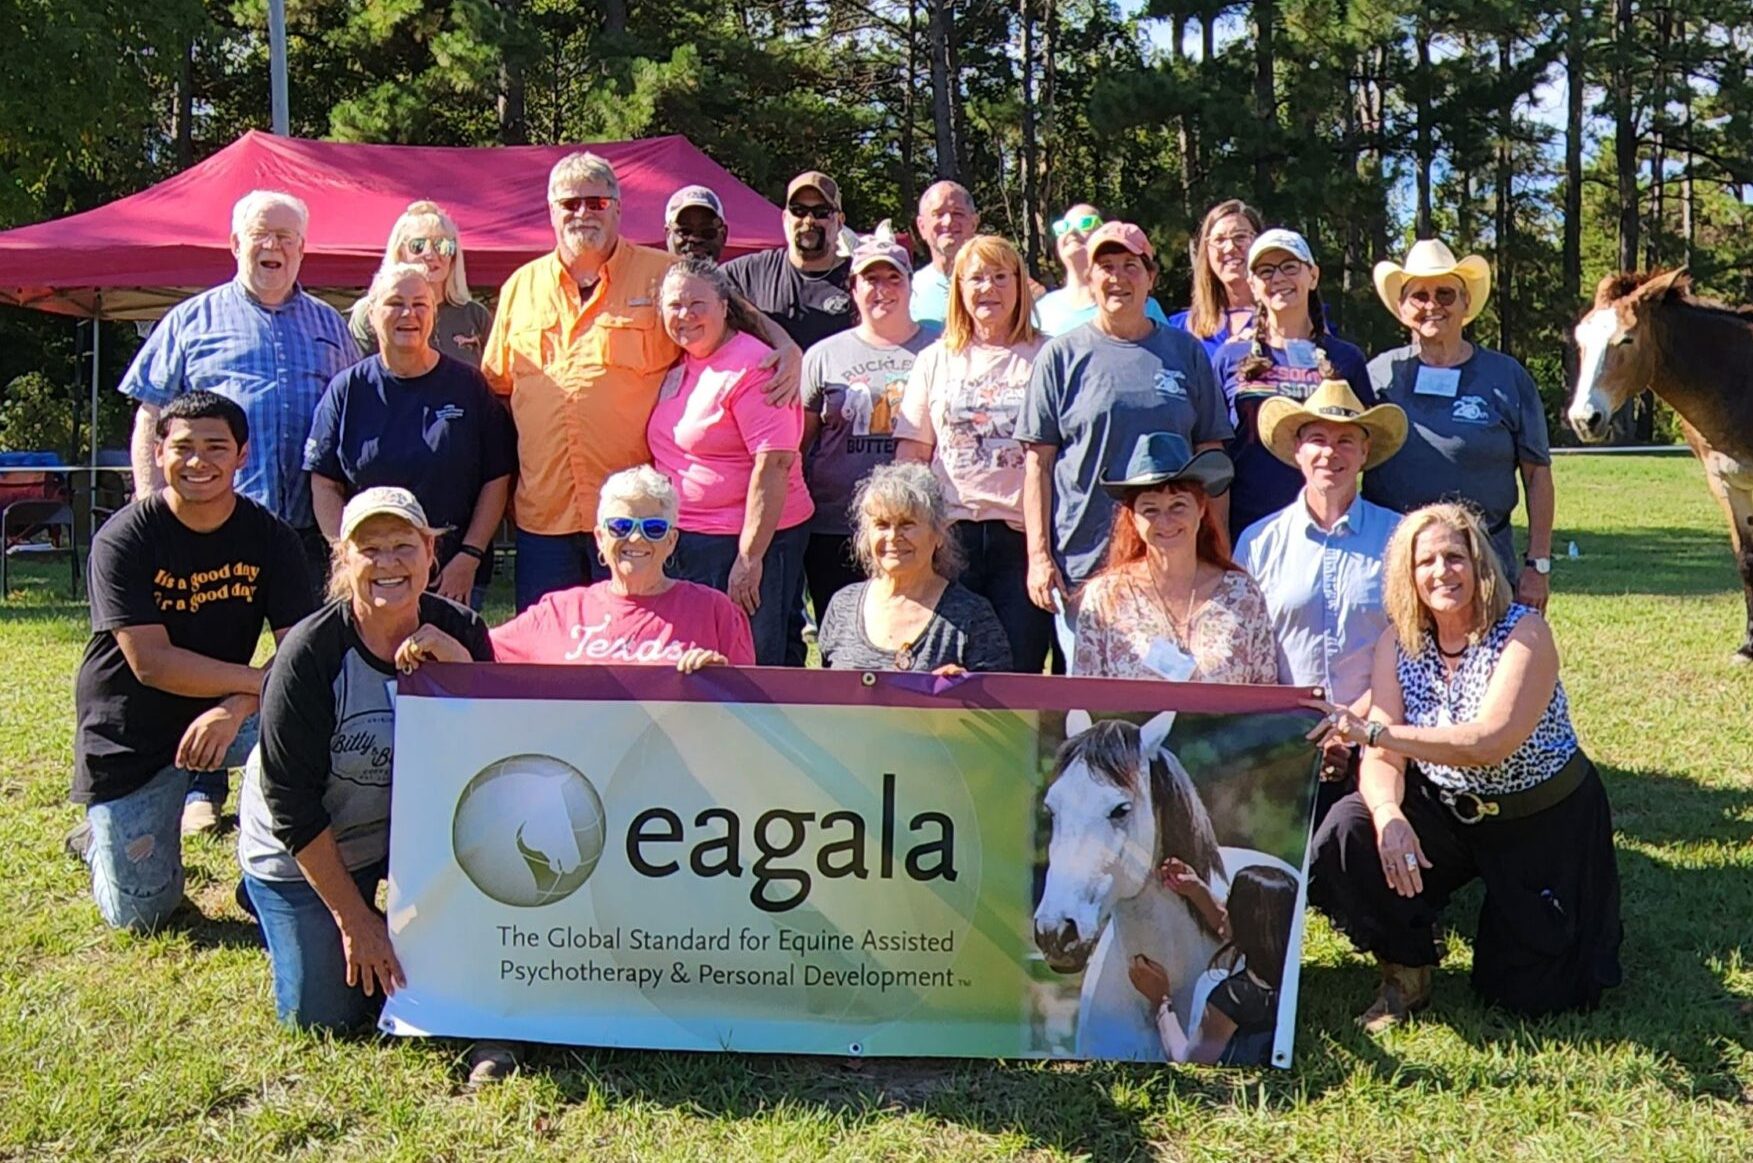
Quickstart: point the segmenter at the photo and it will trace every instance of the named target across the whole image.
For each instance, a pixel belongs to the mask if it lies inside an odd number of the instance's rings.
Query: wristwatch
[[[1539,574],[1544,575],[1549,575],[1551,571],[1551,557],[1525,557],[1524,564]]]

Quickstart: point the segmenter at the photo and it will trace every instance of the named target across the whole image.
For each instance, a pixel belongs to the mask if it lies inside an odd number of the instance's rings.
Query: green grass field
[[[1557,561],[1552,612],[1578,728],[1605,775],[1616,812],[1626,920],[1625,982],[1596,1014],[1528,1024],[1480,1008],[1465,988],[1475,895],[1463,897],[1434,1007],[1414,1026],[1371,1039],[1351,1025],[1372,989],[1372,971],[1317,920],[1305,958],[1296,1067],[1288,1071],[978,1062],[882,1061],[541,1049],[526,1074],[485,1094],[462,1093],[456,1044],[295,1037],[274,1025],[266,960],[253,925],[230,900],[236,872],[229,836],[190,845],[190,892],[205,920],[145,939],[105,931],[59,841],[78,813],[64,802],[71,754],[71,684],[86,634],[83,607],[67,600],[64,563],[21,567],[0,624],[0,1158],[259,1159],[985,1159],[1753,1159],[1753,669],[1729,665],[1743,616],[1724,527],[1690,458],[1567,457],[1557,465],[1560,553],[1574,539],[1582,557]]]

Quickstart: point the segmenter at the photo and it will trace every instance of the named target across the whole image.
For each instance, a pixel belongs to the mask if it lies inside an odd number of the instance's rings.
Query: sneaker
[[[467,1088],[472,1089],[506,1080],[521,1069],[524,1048],[521,1043],[498,1041],[478,1041],[471,1044],[467,1052],[468,1073]]]
[[[70,857],[82,863],[86,863],[92,842],[92,830],[88,819],[83,819],[66,833],[63,843],[63,849]]]
[[[184,837],[200,834],[217,832],[219,825],[219,815],[212,801],[202,798],[194,798],[186,801],[181,818],[181,833]]]
[[[1429,1006],[1432,989],[1431,980],[1432,972],[1430,966],[1412,967],[1383,962],[1380,966],[1382,977],[1376,996],[1371,1005],[1357,1017],[1357,1023],[1366,1033],[1377,1034],[1406,1021],[1412,1014]]]

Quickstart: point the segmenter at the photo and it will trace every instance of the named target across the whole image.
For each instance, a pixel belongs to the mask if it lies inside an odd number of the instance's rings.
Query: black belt
[[[1593,767],[1579,747],[1558,772],[1535,786],[1521,791],[1488,797],[1468,791],[1455,791],[1432,785],[1437,797],[1460,823],[1474,825],[1489,820],[1500,822],[1528,817],[1561,803],[1579,786]]]

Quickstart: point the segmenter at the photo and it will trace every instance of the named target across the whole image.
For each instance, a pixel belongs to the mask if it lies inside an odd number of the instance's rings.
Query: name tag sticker
[[[1165,679],[1178,682],[1188,681],[1196,668],[1196,660],[1177,644],[1165,638],[1157,637],[1152,642],[1143,660],[1144,665]]]
[[[1285,347],[1286,360],[1289,367],[1299,369],[1313,369],[1317,367],[1318,358],[1316,345],[1311,340],[1292,338],[1286,340]]]
[[[648,306],[652,304],[652,299],[644,296],[630,297],[627,304],[634,307],[641,306]]]
[[[1418,370],[1414,390],[1415,395],[1432,396],[1452,399],[1457,395],[1460,377],[1460,368],[1438,368],[1421,365]]]
[[[678,394],[681,388],[685,369],[678,365],[670,369],[661,384],[658,399],[667,400]]]

